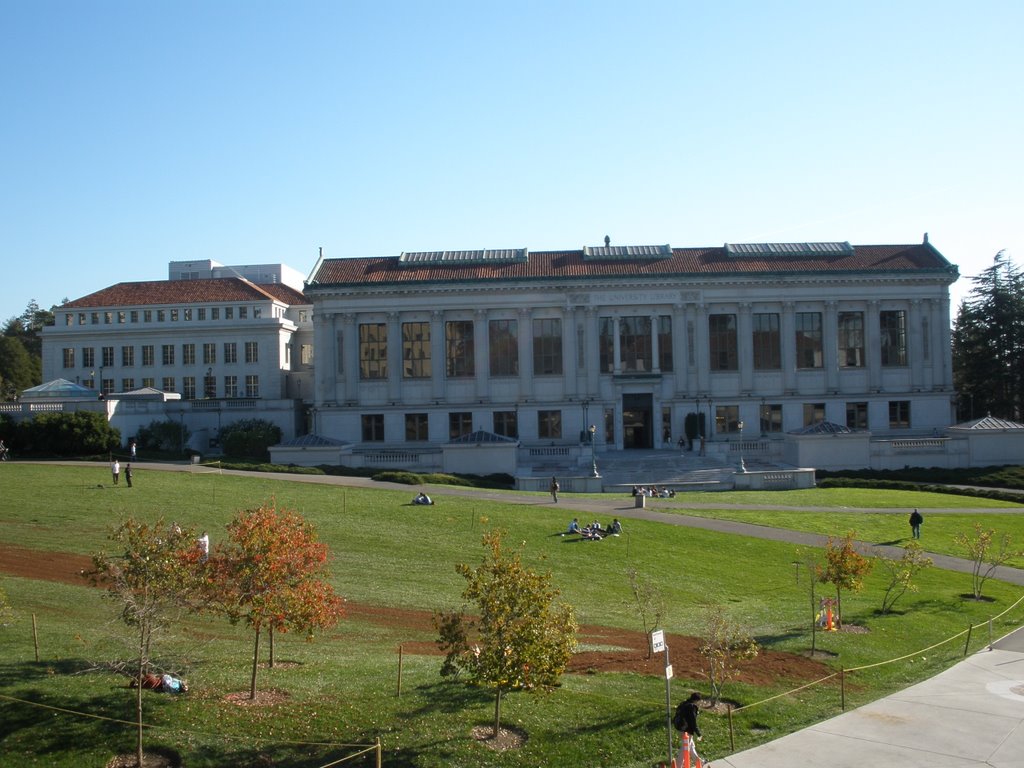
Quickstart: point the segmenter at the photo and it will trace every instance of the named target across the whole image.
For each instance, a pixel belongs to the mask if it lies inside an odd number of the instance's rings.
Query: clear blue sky
[[[285,262],[308,275],[321,247],[331,257],[396,255],[405,250],[524,247],[536,250],[578,248],[611,237],[613,244],[720,245],[725,242],[847,240],[853,243],[912,243],[928,232],[932,243],[967,276],[987,268],[1000,248],[1024,263],[1024,66],[1021,59],[1024,5],[1020,0],[857,2],[532,2],[407,2],[0,0],[0,320],[19,314],[32,298],[45,307],[124,281],[166,278],[169,260],[211,258],[227,264]],[[963,277],[953,291],[954,308],[971,285]]]

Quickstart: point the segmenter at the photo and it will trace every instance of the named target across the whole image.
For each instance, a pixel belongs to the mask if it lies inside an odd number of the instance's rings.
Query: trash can
[[[199,464],[201,461],[201,456],[198,454],[193,454],[191,457],[191,463],[194,464]]]
[[[646,496],[642,494],[638,494],[634,499],[635,503],[635,508],[645,508]]]

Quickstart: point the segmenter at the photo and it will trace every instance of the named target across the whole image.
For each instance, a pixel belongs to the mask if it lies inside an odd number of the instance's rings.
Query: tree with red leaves
[[[279,509],[272,504],[239,512],[227,527],[228,541],[216,546],[207,563],[208,585],[213,602],[235,623],[242,620],[255,631],[250,689],[250,699],[255,699],[260,638],[264,627],[270,632],[305,631],[312,637],[314,630],[332,627],[343,616],[344,602],[326,581],[328,552],[327,546],[319,541],[314,527],[295,512]]]

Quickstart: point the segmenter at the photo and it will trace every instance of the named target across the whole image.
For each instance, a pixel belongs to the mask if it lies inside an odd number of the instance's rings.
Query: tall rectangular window
[[[628,316],[619,318],[620,358],[622,371],[637,372],[648,372],[653,370],[653,359],[651,318],[642,316]]]
[[[234,398],[238,396],[238,380],[236,375],[228,375],[224,377],[224,398]]]
[[[300,344],[300,363],[304,366],[310,366],[314,364],[313,351],[313,344]]]
[[[162,391],[167,392],[176,392],[175,381],[174,377],[163,377],[162,380],[161,387]]]
[[[803,425],[808,426],[825,421],[825,403],[803,403]]]
[[[407,322],[401,324],[402,336],[403,378],[430,378],[432,374],[431,359],[431,339],[429,322]]]
[[[541,439],[561,439],[562,435],[562,414],[560,410],[543,410],[538,412],[538,437]]]
[[[539,318],[533,320],[533,337],[534,375],[561,375],[563,370],[562,361],[562,324],[560,318]]]
[[[408,442],[414,442],[427,441],[429,438],[428,425],[428,414],[424,413],[407,413],[405,416],[405,440]]]
[[[186,307],[183,311],[183,321],[191,321],[193,316],[192,313],[192,309]]]
[[[203,376],[203,394],[204,398],[216,398],[216,379],[211,370],[209,371]]]
[[[383,414],[363,414],[361,417],[361,433],[363,442],[380,442],[384,441],[384,418]]]
[[[450,378],[475,376],[473,321],[449,321],[445,324],[446,342],[446,375]]]
[[[259,376],[250,374],[245,376],[245,396],[251,398],[256,398],[260,397],[260,387]]]
[[[211,342],[203,343],[203,364],[208,365],[212,365],[216,364],[216,343]]]
[[[134,366],[135,362],[134,346],[122,346],[122,367],[130,367]]]
[[[821,368],[823,364],[822,325],[822,316],[820,312],[798,312],[796,316],[796,344],[797,368]]]
[[[739,425],[739,409],[737,405],[725,405],[721,406],[715,406],[715,434],[731,434],[740,432]]]
[[[472,432],[472,412],[449,412],[449,439],[456,439]]]
[[[121,392],[129,392],[135,389],[135,382],[134,378],[123,378],[121,385]]]
[[[762,434],[782,433],[782,408],[781,404],[763,404],[760,410],[760,430]]]
[[[211,320],[215,321],[220,319],[220,307],[212,307],[211,310]]]
[[[63,348],[63,368],[67,369],[75,367],[75,351],[73,347],[71,348]]]
[[[154,345],[142,345],[142,366],[153,366],[155,363]]]
[[[86,347],[82,349],[82,366],[86,368],[91,368],[95,366],[95,359],[94,348],[90,347]]]
[[[671,316],[664,315],[658,317],[658,342],[659,362],[660,370],[664,372],[672,372],[674,369],[674,362],[672,340],[672,320]]]
[[[868,426],[868,402],[846,402],[846,426],[851,429],[867,430]]]
[[[196,380],[194,376],[184,376],[182,382],[183,387],[182,390],[182,397],[186,400],[193,400],[196,396]]]
[[[387,328],[385,323],[364,323],[359,325],[360,378],[366,380],[387,379]]]
[[[516,411],[495,411],[493,414],[493,430],[495,434],[518,439],[518,415]]]
[[[234,342],[225,342],[223,346],[224,354],[224,363],[228,363],[232,364],[237,363],[237,344]]]
[[[780,319],[778,313],[753,313],[752,319],[753,365],[755,370],[777,370],[781,368],[781,352]]]
[[[614,371],[614,320],[610,317],[601,317],[599,320],[599,371],[606,373],[610,373]]]
[[[892,429],[901,429],[910,428],[911,424],[910,401],[890,401],[888,405],[889,407],[889,427]]]
[[[114,346],[105,346],[101,348],[101,357],[102,361],[101,365],[104,367],[112,367],[114,364]]]
[[[863,367],[865,363],[864,352],[864,312],[839,312],[838,317],[838,354],[840,367]]]
[[[155,379],[152,377],[142,377],[142,388],[155,388]]]
[[[197,308],[197,321],[206,321],[206,308]]]
[[[738,369],[737,335],[736,314],[710,314],[708,318],[710,358],[709,362],[711,371],[732,371]]]
[[[518,376],[518,332],[516,319],[493,319],[488,321],[489,349],[489,372],[491,377],[504,376]]]
[[[259,360],[258,347],[258,342],[254,341],[246,341],[244,345],[245,363],[250,364],[257,363]]]
[[[162,345],[162,364],[166,366],[175,364],[175,348],[173,344]]]
[[[248,319],[248,308],[245,306],[239,306],[238,313],[239,319]]]
[[[186,343],[182,345],[182,361],[183,365],[194,365],[196,361],[196,348],[194,343]]]
[[[907,362],[906,335],[906,313],[902,310],[893,310],[879,312],[881,349],[881,365],[886,366],[905,366]]]

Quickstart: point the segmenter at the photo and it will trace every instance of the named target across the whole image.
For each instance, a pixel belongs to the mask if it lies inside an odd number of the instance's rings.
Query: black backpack
[[[684,710],[685,702],[678,705],[672,720],[672,724],[675,729],[682,732],[686,726],[686,719],[684,715]]]

